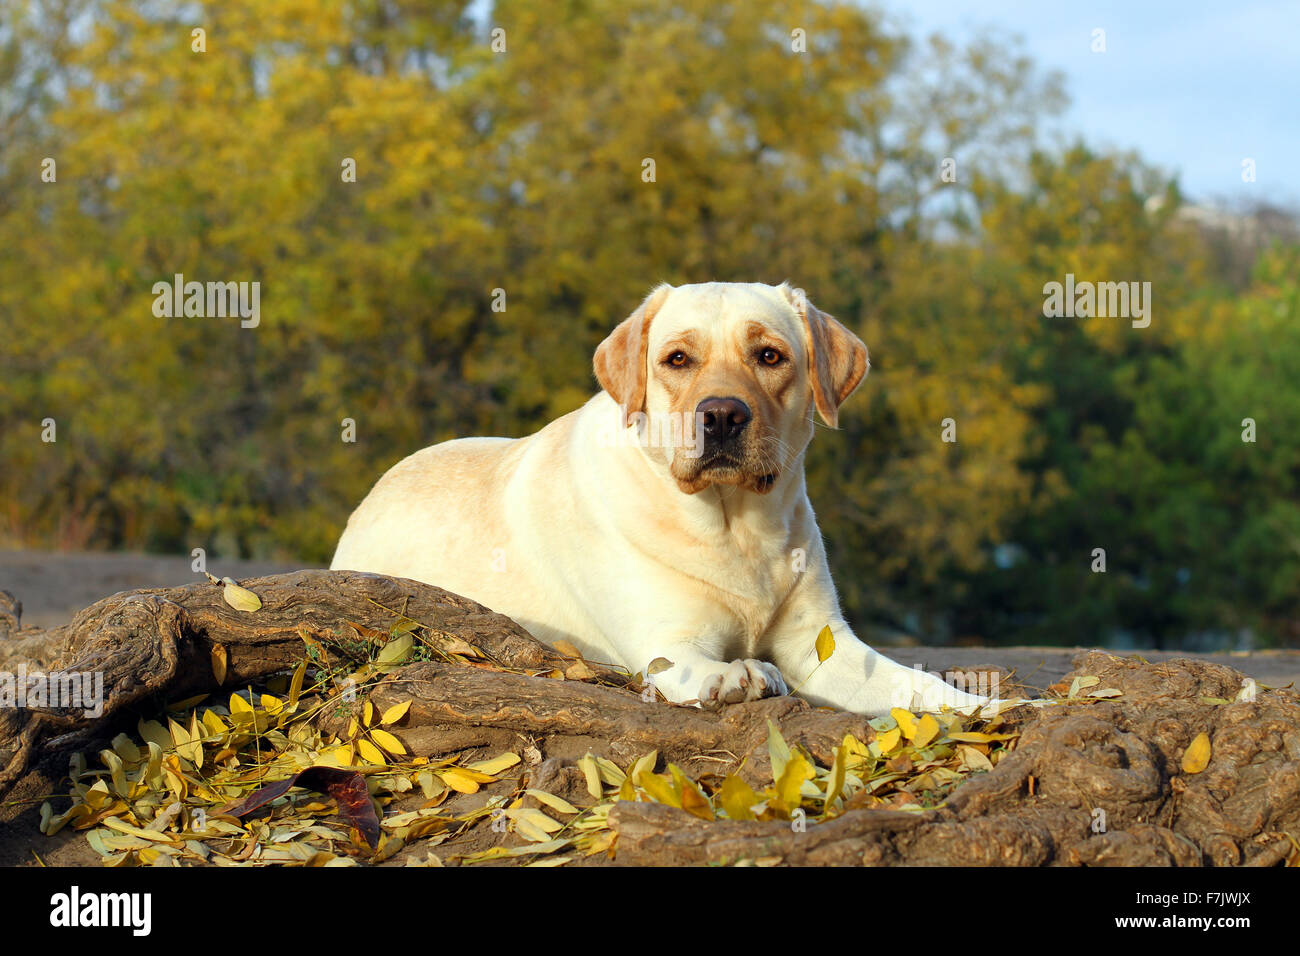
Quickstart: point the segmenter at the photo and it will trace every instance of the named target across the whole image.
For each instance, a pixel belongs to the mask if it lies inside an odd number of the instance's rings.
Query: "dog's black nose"
[[[738,436],[752,419],[752,413],[747,404],[737,398],[723,398],[711,397],[701,401],[696,410],[697,417],[702,423],[706,440],[715,443],[723,443]]]

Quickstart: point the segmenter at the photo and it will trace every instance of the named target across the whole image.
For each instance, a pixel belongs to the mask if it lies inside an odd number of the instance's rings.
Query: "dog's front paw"
[[[701,687],[698,698],[702,706],[709,709],[717,709],[723,705],[788,694],[788,688],[778,668],[768,662],[752,659],[730,661],[723,670],[708,677]]]

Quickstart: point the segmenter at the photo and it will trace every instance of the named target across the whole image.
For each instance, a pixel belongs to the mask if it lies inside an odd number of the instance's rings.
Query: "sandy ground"
[[[23,602],[23,624],[49,628],[68,622],[77,611],[115,592],[137,588],[175,586],[203,579],[191,569],[189,557],[126,553],[56,553],[32,551],[0,551],[0,589],[9,590]],[[1031,647],[893,647],[883,650],[900,662],[939,671],[994,665],[1015,671],[1018,679],[1030,688],[1042,688],[1054,683],[1071,669],[1073,657],[1083,648]],[[1283,651],[1227,652],[1215,654],[1144,650],[1141,655],[1151,662],[1181,657],[1194,657],[1229,665],[1272,687],[1294,682],[1300,686],[1300,650]],[[242,579],[300,569],[302,565],[214,560],[207,569],[216,575]]]

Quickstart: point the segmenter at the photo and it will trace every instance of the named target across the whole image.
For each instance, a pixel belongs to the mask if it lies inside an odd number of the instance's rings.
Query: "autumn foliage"
[[[349,511],[387,466],[428,443],[471,434],[525,435],[593,393],[592,349],[657,281],[792,281],[866,340],[874,369],[835,432],[819,431],[808,460],[809,484],[846,606],[858,625],[946,640],[1094,643],[1118,632],[1170,644],[1197,633],[1296,642],[1300,617],[1300,294],[1295,237],[1230,247],[1183,215],[1177,183],[1132,156],[1045,145],[1037,131],[1063,100],[1058,81],[999,40],[965,46],[909,39],[871,11],[849,2],[596,0],[566,5],[361,0],[168,4],[90,0],[1,1],[0,29],[0,543],[327,560]],[[1153,283],[1153,322],[1142,330],[1121,319],[1045,319],[1042,286],[1065,275]],[[179,273],[200,281],[261,283],[261,322],[154,315],[152,286]],[[1090,570],[1093,549],[1106,549],[1107,573]],[[345,418],[355,422],[355,443],[340,440]]]

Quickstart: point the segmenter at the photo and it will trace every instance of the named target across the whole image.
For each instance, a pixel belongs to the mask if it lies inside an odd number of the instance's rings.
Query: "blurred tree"
[[[559,4],[355,0],[171,4],[120,0],[0,0],[0,342],[0,540],[328,560],[347,514],[386,467],[421,446],[465,434],[525,435],[592,394],[591,350],[657,281],[792,281],[867,340],[874,370],[834,434],[820,434],[808,458],[809,483],[850,615],[858,622],[945,638],[1084,640],[1120,627],[1168,638],[1185,628],[1250,626],[1279,634],[1293,610],[1294,471],[1293,390],[1284,383],[1296,337],[1278,313],[1295,294],[1278,251],[1240,303],[1229,299],[1238,266],[1180,217],[1178,190],[1132,157],[1038,150],[1035,129],[1063,102],[1059,81],[1001,42],[910,41],[860,5],[830,0],[572,0]],[[1153,281],[1158,311],[1149,330],[1117,321],[1044,319],[1042,285],[1065,275]],[[188,280],[261,283],[261,321],[154,316],[152,286],[179,273]],[[1260,442],[1238,449],[1218,428],[1241,407],[1259,408]],[[1086,574],[1090,547],[1108,546],[1113,574]],[[41,181],[42,158],[57,160],[58,182]],[[40,441],[43,419],[56,419],[58,442]],[[355,420],[356,442],[342,441],[343,419]]]
[[[998,256],[1013,263],[1027,304],[1042,306],[1041,284],[1074,273],[1078,279],[1142,280],[1152,282],[1151,325],[1139,330],[1123,319],[1043,319],[1039,313],[1013,360],[1018,380],[1050,388],[1051,399],[1038,407],[1034,431],[1042,445],[1023,462],[1038,490],[1001,542],[1002,562],[988,563],[956,590],[966,598],[953,604],[955,630],[976,639],[1028,643],[1176,645],[1199,632],[1209,647],[1232,643],[1248,628],[1260,639],[1295,639],[1299,579],[1294,548],[1296,450],[1300,448],[1300,420],[1292,412],[1300,397],[1293,366],[1300,344],[1295,325],[1294,247],[1280,247],[1261,261],[1258,284],[1238,302],[1227,301],[1203,232],[1178,215],[1177,189],[1132,158],[1097,157],[1080,145],[1058,160],[1038,155],[1029,191],[994,185],[982,192],[984,228]],[[1243,418],[1262,415],[1270,419],[1269,445],[1242,442]],[[1106,549],[1106,573],[1092,571],[1094,548]]]

